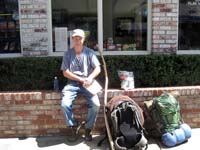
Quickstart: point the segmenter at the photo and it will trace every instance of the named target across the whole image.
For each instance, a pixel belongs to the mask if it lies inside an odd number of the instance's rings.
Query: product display
[[[20,53],[20,40],[19,23],[18,4],[18,1],[11,1],[1,0],[0,3],[0,53]]]
[[[136,50],[136,43],[131,44],[127,44],[115,43],[113,39],[114,38],[109,37],[111,38],[108,38],[105,42],[104,40],[104,44],[103,46],[104,50],[111,51],[131,51]]]
[[[134,76],[133,72],[125,71],[120,71],[122,70],[118,71],[118,75],[120,80],[121,80],[121,89],[130,90],[135,88],[134,80]]]

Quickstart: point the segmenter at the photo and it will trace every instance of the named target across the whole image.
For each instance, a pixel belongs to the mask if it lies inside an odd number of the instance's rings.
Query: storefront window
[[[200,35],[200,0],[180,0],[179,15],[179,50],[200,50],[200,41],[199,43]]]
[[[123,51],[132,50],[147,50],[147,0],[103,0],[103,18],[104,26],[103,24],[104,36],[104,50],[125,50]]]
[[[96,49],[97,43],[97,0],[52,0],[52,17],[53,37],[53,51],[63,51],[68,48],[64,48],[67,47],[69,48],[72,47],[71,38],[70,34],[73,29],[80,28],[86,31],[86,37],[85,45],[93,49]],[[64,35],[67,34],[66,36]]]
[[[18,4],[18,0],[1,0],[0,3],[0,53],[19,53],[21,52],[20,44],[20,40],[19,23],[19,17]]]

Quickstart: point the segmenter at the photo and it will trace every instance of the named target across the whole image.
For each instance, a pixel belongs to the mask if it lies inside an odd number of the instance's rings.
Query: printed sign
[[[56,27],[55,30],[55,49],[57,52],[60,51],[66,51],[68,48],[68,35],[67,37],[68,31],[66,27]]]

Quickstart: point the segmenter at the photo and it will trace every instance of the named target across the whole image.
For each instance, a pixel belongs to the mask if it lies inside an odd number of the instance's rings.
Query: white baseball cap
[[[73,29],[72,37],[79,36],[83,38],[85,38],[85,32],[81,29],[75,29],[74,31]]]

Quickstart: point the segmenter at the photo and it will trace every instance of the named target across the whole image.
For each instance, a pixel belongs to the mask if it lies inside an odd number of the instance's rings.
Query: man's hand
[[[101,70],[100,66],[97,66],[90,75],[86,78],[80,77],[77,75],[73,73],[68,70],[63,71],[63,73],[64,77],[65,77],[71,80],[77,81],[83,84],[83,86],[87,88],[87,87],[91,85],[95,77],[99,74]]]
[[[83,86],[86,88],[90,86],[95,78],[100,72],[101,70],[100,66],[97,66],[90,75],[86,78],[85,79],[83,83]]]
[[[85,78],[79,77],[79,80],[78,81],[82,83],[83,85],[85,81]]]
[[[85,80],[85,78],[80,77],[77,75],[73,73],[68,70],[64,71],[63,72],[64,77],[68,78],[68,79],[80,82],[83,84]]]
[[[93,79],[88,77],[87,79],[86,77],[83,83],[83,86],[86,88],[90,86],[92,84],[93,80]]]

